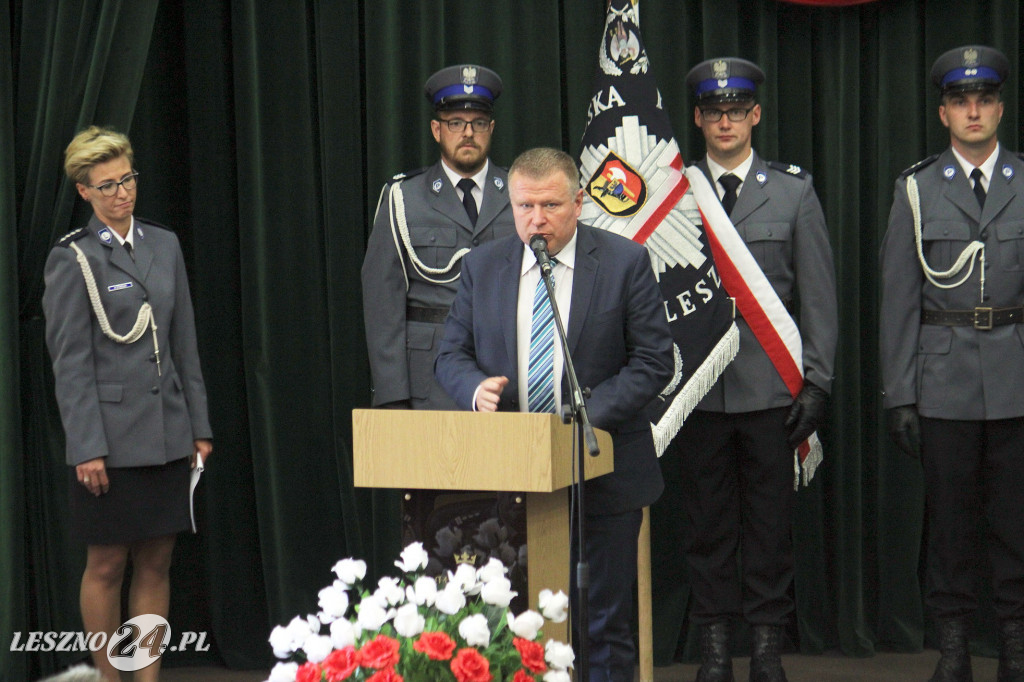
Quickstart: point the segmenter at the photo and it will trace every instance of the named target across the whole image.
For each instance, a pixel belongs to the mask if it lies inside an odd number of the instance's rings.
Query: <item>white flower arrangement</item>
[[[541,613],[528,610],[515,616],[508,607],[517,593],[512,590],[505,566],[495,558],[478,569],[463,563],[440,584],[422,573],[429,559],[421,543],[411,543],[394,564],[405,574],[398,578],[382,577],[373,592],[363,586],[367,564],[350,558],[337,562],[332,569],[338,579],[318,593],[319,614],[294,618],[287,626],[275,626],[268,639],[276,657],[299,659],[278,663],[271,671],[267,682],[340,682],[347,679],[362,682],[443,682],[570,682],[574,658],[572,647],[550,639],[542,646],[539,641],[545,621],[565,622],[568,599],[564,593],[541,590],[538,603]]]

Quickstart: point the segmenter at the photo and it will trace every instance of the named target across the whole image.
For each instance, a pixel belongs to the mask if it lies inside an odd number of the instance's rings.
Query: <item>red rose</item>
[[[489,670],[489,661],[474,648],[464,648],[459,650],[451,662],[450,667],[458,682],[490,682],[493,677]]]
[[[398,641],[385,635],[377,635],[374,639],[364,644],[357,654],[357,659],[360,666],[379,670],[396,665],[400,658]]]
[[[403,682],[403,677],[397,673],[394,669],[389,667],[383,670],[378,671],[368,678],[366,682]]]
[[[320,682],[321,678],[321,668],[315,663],[307,662],[300,666],[296,674],[296,682]]]
[[[533,673],[541,673],[546,672],[547,668],[545,663],[543,646],[536,642],[521,638],[515,637],[513,641],[514,646],[520,654],[524,667]]]
[[[535,682],[534,676],[528,673],[524,670],[520,669],[515,674],[513,678],[512,682]]]
[[[354,647],[349,646],[342,649],[332,651],[323,662],[323,670],[326,675],[327,682],[340,682],[349,677],[358,666],[357,654]]]
[[[455,643],[450,636],[443,632],[424,632],[413,644],[414,650],[426,654],[431,660],[446,660],[450,659],[455,648]]]

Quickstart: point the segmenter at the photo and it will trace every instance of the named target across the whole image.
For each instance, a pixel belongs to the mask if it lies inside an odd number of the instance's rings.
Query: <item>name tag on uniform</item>
[[[133,287],[133,282],[129,281],[129,282],[111,285],[107,287],[108,291],[112,292]]]

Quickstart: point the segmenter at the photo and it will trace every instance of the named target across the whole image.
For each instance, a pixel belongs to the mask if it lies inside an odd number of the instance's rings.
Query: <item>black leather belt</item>
[[[407,321],[426,323],[443,324],[448,316],[449,308],[432,308],[411,306],[407,306]]]
[[[971,326],[979,330],[990,330],[994,327],[1020,323],[1024,321],[1024,306],[1002,308],[978,307],[972,310],[921,310],[921,324],[927,324],[949,326]]]

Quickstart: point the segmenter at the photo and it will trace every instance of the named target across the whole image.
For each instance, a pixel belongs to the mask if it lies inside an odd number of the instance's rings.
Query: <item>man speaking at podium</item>
[[[510,194],[517,235],[479,246],[464,258],[460,284],[446,324],[435,368],[436,378],[462,410],[558,412],[567,397],[562,350],[553,326],[553,315],[531,240],[540,234],[544,243],[535,246],[550,255],[557,307],[581,389],[590,389],[586,407],[593,426],[611,432],[614,448],[614,472],[586,482],[586,559],[590,566],[589,607],[589,662],[592,682],[632,682],[635,658],[630,626],[637,561],[636,550],[643,508],[656,500],[664,487],[645,409],[673,378],[672,340],[646,248],[627,239],[577,222],[584,200],[575,163],[568,153],[541,147],[520,154],[509,170]]]

